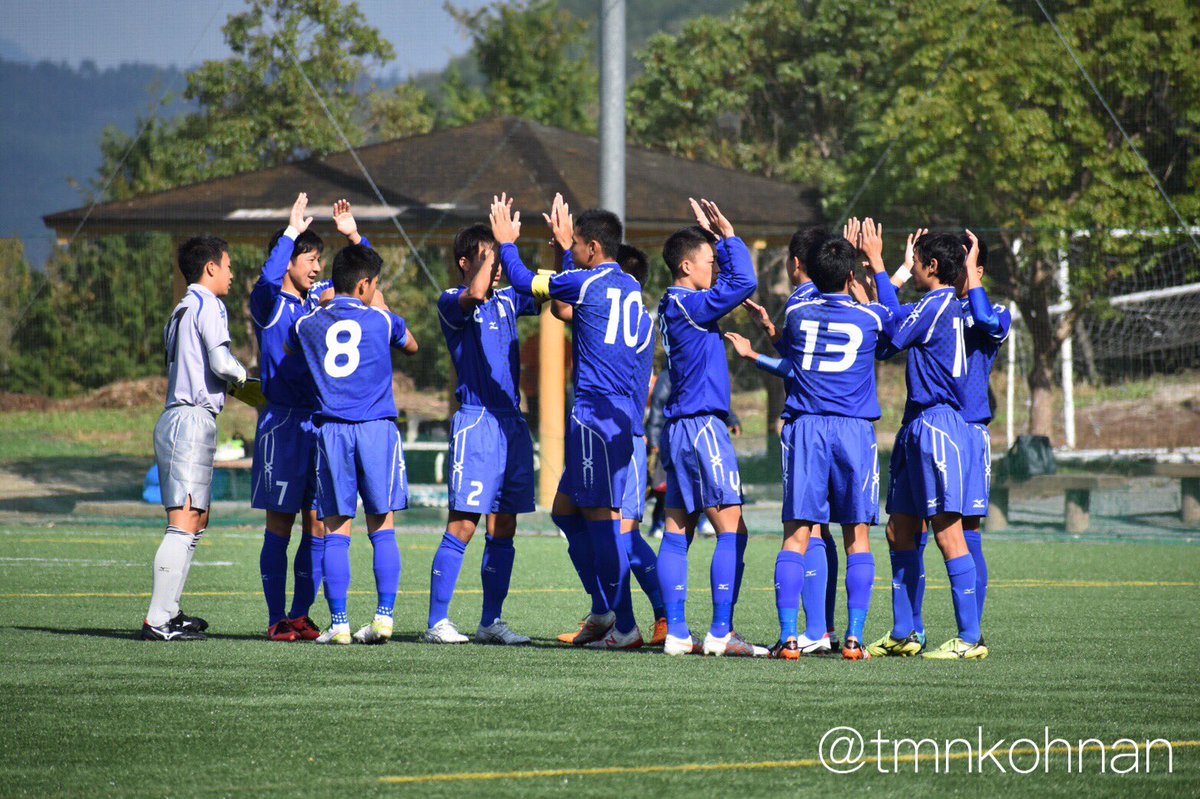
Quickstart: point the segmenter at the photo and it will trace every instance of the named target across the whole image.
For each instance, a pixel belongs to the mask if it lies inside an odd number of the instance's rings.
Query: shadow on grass
[[[0,628],[24,632],[37,632],[60,636],[108,638],[122,640],[135,640],[140,641],[140,627],[132,629],[125,628],[117,629],[87,628],[62,628],[19,626]],[[250,633],[235,633],[205,632],[205,637],[210,640],[236,640],[257,641],[278,645],[278,642],[268,641],[262,634]]]
[[[23,491],[20,487],[0,494],[0,510],[31,512],[71,512],[78,502],[104,500],[140,500],[142,481],[151,462],[145,458],[115,455],[80,455],[76,456],[52,456],[20,459],[0,464],[0,469],[34,484]]]

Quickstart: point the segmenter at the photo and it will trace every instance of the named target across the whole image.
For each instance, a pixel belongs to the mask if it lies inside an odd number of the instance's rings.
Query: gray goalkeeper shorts
[[[208,509],[210,505],[214,457],[217,440],[216,418],[208,410],[188,405],[179,405],[164,410],[155,426],[154,437],[155,455],[159,473],[163,506],[167,509],[186,506],[190,494],[192,508],[198,510]]]

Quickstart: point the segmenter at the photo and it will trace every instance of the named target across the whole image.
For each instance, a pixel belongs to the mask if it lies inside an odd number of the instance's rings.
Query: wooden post
[[[540,463],[538,504],[547,510],[551,507],[564,466],[565,413],[564,324],[552,315],[550,302],[546,302],[540,317],[539,332],[539,376],[538,390]]]
[[[988,533],[1009,530],[1009,490],[1007,486],[1001,486],[993,485],[990,490],[990,497],[986,527]]]
[[[1080,533],[1087,532],[1090,526],[1090,497],[1091,491],[1087,489],[1068,489],[1064,492],[1065,500],[1065,517],[1067,533]]]
[[[1185,524],[1200,525],[1200,477],[1181,477],[1181,519]]]

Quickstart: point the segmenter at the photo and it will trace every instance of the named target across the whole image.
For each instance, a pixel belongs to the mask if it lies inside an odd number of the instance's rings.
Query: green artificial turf
[[[1200,613],[1200,547],[1165,543],[1110,544],[1044,543],[998,538],[987,541],[992,580],[984,627],[993,656],[985,662],[935,663],[912,659],[852,663],[825,657],[782,662],[581,651],[552,645],[553,636],[572,627],[586,607],[560,539],[521,538],[506,617],[514,628],[539,640],[528,648],[438,647],[414,642],[425,623],[429,566],[438,539],[428,534],[400,536],[404,568],[395,642],[383,647],[267,643],[257,567],[261,530],[214,525],[197,555],[183,608],[212,622],[212,640],[186,644],[152,644],[132,640],[145,610],[158,532],[144,525],[83,526],[67,520],[56,525],[0,523],[0,775],[0,796],[482,796],[777,795],[812,789],[910,795],[996,792],[1044,796],[1200,793],[1200,747],[1176,745],[1173,774],[1166,773],[1166,751],[1153,751],[1150,774],[1099,774],[1099,753],[1086,753],[1084,774],[1067,773],[1065,758],[1051,759],[1050,773],[1013,774],[1004,752],[1016,738],[1079,738],[1200,740]],[[950,739],[1006,739],[999,758],[1006,774],[988,761],[983,774],[968,772],[968,759],[950,760],[950,773],[935,774],[933,759],[902,760],[893,775],[892,746],[853,775],[831,775],[815,760],[826,729],[850,724],[868,737]],[[775,538],[754,536],[735,625],[751,640],[769,645],[777,634],[772,585]],[[945,574],[931,551],[926,615],[932,644],[954,634]],[[469,549],[451,616],[470,634],[478,622],[480,541]],[[367,622],[373,609],[370,548],[364,536],[353,545],[352,626]],[[692,629],[702,631],[708,620],[707,566],[713,543],[699,539],[692,549]],[[887,552],[877,547],[878,575],[867,636],[881,635],[890,624]],[[430,781],[431,774],[506,773],[503,779]],[[638,595],[639,619],[649,627],[649,606]],[[388,776],[421,778],[411,783],[384,783]]]

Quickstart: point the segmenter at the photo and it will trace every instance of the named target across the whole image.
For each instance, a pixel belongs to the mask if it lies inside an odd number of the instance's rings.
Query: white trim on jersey
[[[866,306],[852,303],[848,306],[868,314],[875,319],[878,331],[882,331],[882,321],[880,316],[872,310]]]
[[[581,284],[576,304],[582,304],[584,300],[586,292],[590,285],[592,283],[612,271],[611,266],[591,276]]]
[[[954,292],[948,292],[942,304],[937,311],[922,342],[924,344],[929,343],[934,333],[940,317],[945,310],[950,301],[955,298]]]
[[[679,298],[673,294],[667,294],[677,306],[685,319],[693,328],[704,332],[708,332],[707,329],[696,323],[689,315]],[[664,333],[666,332],[664,328]]]
[[[370,309],[379,313],[387,320],[388,330],[388,335],[390,340],[392,328],[392,315],[382,309],[370,305]]]

